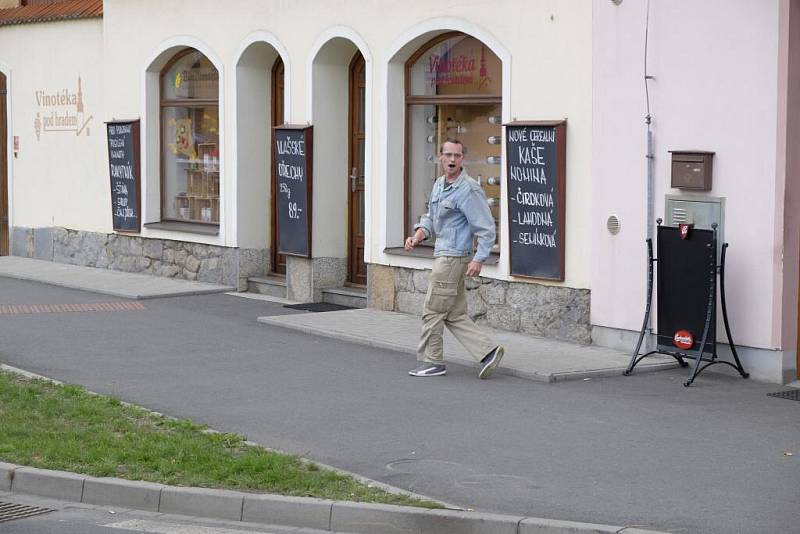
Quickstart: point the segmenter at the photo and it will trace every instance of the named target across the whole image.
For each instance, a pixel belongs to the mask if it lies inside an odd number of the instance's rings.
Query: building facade
[[[708,202],[724,216],[724,239],[731,244],[728,274],[730,319],[737,346],[754,378],[776,382],[792,381],[797,375],[798,258],[797,173],[793,155],[797,4],[793,1],[676,2],[503,0],[495,3],[320,0],[155,3],[144,0],[78,0],[0,9],[0,89],[4,88],[0,134],[8,244],[0,253],[247,287],[250,277],[277,276],[288,299],[316,302],[336,288],[361,289],[370,308],[420,313],[433,253],[429,246],[411,254],[402,250],[403,240],[427,205],[439,147],[447,137],[461,138],[467,149],[465,169],[485,187],[499,236],[481,278],[468,282],[470,313],[484,325],[546,337],[632,349],[645,311],[647,225],[680,201]],[[527,188],[547,182],[538,175],[508,169],[509,128],[560,124],[558,183],[551,196]],[[128,206],[112,191],[107,123],[138,122],[138,206]],[[697,193],[671,187],[671,150],[714,151],[713,188]],[[285,124],[311,133],[302,176],[277,153],[274,128]],[[556,275],[531,275],[522,264],[529,250],[534,264],[540,247],[556,250]],[[295,216],[307,223],[307,254],[289,254],[284,231]],[[305,196],[298,212],[286,184],[305,179]],[[134,232],[114,230],[118,220],[136,212],[140,224]],[[689,8],[703,11],[702,22],[686,22]],[[545,209],[517,210],[531,202]]]

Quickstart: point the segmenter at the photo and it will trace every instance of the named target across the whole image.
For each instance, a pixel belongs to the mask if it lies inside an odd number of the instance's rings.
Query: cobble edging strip
[[[275,524],[330,531],[342,531],[367,534],[395,534],[399,531],[412,534],[660,534],[655,531],[629,527],[620,527],[515,516],[442,509],[428,509],[390,505],[335,501],[312,498],[280,496],[201,488],[176,487],[153,483],[112,478],[99,478],[65,472],[26,467],[0,462],[0,490],[96,505],[114,506],[162,513],[179,514],[252,523]]]

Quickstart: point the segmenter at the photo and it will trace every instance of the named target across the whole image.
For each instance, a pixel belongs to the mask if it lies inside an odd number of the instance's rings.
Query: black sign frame
[[[275,181],[275,193],[278,197],[275,203],[277,212],[275,217],[278,252],[282,254],[308,258],[312,257],[313,172],[313,125],[300,125],[284,124],[273,127],[273,148],[275,156],[273,160]],[[283,154],[278,145],[285,135],[295,135],[294,140],[303,140],[303,154]],[[288,161],[301,164],[302,179],[291,179],[280,172],[281,164],[286,165]],[[303,214],[298,218],[299,224],[291,224],[289,213],[291,196],[302,201],[301,205],[295,204],[295,214]]]
[[[566,167],[566,120],[553,121],[516,121],[504,124],[504,133],[506,144],[506,191],[508,196],[507,211],[509,228],[508,233],[508,245],[511,276],[560,281],[565,280]],[[554,233],[529,236],[531,226],[517,220],[519,203],[518,194],[547,195],[554,205],[546,213],[538,210],[528,211],[534,224],[538,224],[540,218],[551,221],[554,226]],[[537,149],[535,166],[520,161],[521,151],[516,158],[511,157],[514,149],[519,150],[522,143],[530,143],[532,147],[546,148],[544,157]],[[532,253],[528,243],[523,243],[514,238],[523,235],[534,241],[539,240],[543,243],[554,243],[553,247],[540,247],[554,250],[546,254]],[[552,191],[547,191],[533,180],[517,179],[516,176],[539,177],[537,168],[551,172],[547,179]],[[521,135],[523,130],[527,135],[531,130],[545,133],[537,136]],[[551,161],[545,161],[540,164],[538,160],[549,157]],[[520,131],[520,135],[511,135],[515,131]],[[551,178],[555,170],[555,180]]]
[[[629,364],[623,374],[628,377],[640,361],[653,354],[663,354],[671,356],[683,367],[689,367],[684,358],[693,358],[695,362],[689,377],[684,386],[689,387],[700,373],[711,365],[724,364],[736,369],[742,378],[749,378],[738,356],[728,320],[725,292],[725,268],[727,243],[722,244],[719,265],[716,260],[718,242],[716,222],[712,224],[712,230],[664,226],[660,217],[657,221],[658,257],[654,259],[652,239],[646,240],[648,258],[647,289],[647,299],[642,327]],[[653,272],[658,261],[658,326],[656,348],[642,355],[639,352],[649,327],[653,288]],[[734,362],[718,359],[716,332],[716,312],[718,287],[724,327]]]
[[[123,120],[106,122],[106,132],[109,162],[109,170],[111,201],[112,226],[114,231],[122,233],[141,233],[141,183],[140,160],[140,119],[134,120]],[[119,217],[117,209],[122,207],[121,198],[126,198],[125,206],[134,210],[132,217]],[[130,131],[125,133],[116,132],[117,126],[131,126]],[[114,167],[113,160],[124,160],[122,171],[118,170],[120,166]],[[112,146],[112,139],[122,139],[123,144],[119,146]],[[129,169],[131,178],[120,176],[120,172],[126,175],[125,168]],[[121,148],[123,153],[121,158],[119,154]],[[134,197],[132,202],[129,200]]]

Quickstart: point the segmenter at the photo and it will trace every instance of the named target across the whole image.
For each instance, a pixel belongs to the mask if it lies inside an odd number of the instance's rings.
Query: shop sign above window
[[[196,51],[183,56],[172,65],[163,77],[162,98],[167,100],[174,99],[218,99],[219,74],[217,70],[204,55]]]
[[[458,95],[467,94],[500,95],[501,65],[499,58],[482,43],[473,37],[459,35],[448,38],[433,45],[425,51],[415,61],[410,70],[409,82],[410,94],[417,95]]]

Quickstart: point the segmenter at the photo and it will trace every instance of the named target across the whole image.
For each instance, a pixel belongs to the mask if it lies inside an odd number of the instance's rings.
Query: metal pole
[[[649,31],[650,0],[648,0],[646,6],[645,42],[644,43],[644,79],[646,102],[646,115],[645,119],[647,131],[646,163],[647,161],[646,180],[646,239],[652,244],[655,240],[654,223],[655,217],[654,200],[654,162],[653,145],[652,118],[650,111],[649,91],[648,82],[655,78],[648,74],[647,65],[647,59]],[[652,316],[648,315],[645,326],[647,335],[645,345],[647,351],[653,350],[652,327]],[[652,263],[649,263],[648,269],[652,269]]]
[[[647,152],[646,156],[647,166],[647,182],[646,186],[647,192],[646,223],[647,241],[652,244],[655,240],[654,223],[655,216],[654,205],[654,166],[653,143],[653,134],[651,128],[651,116],[648,114],[646,118],[647,128]],[[645,343],[646,351],[653,350],[652,327],[652,315],[648,314],[646,325],[646,338]],[[651,281],[648,281],[648,290],[650,287]],[[648,265],[648,269],[652,269],[652,265]]]

